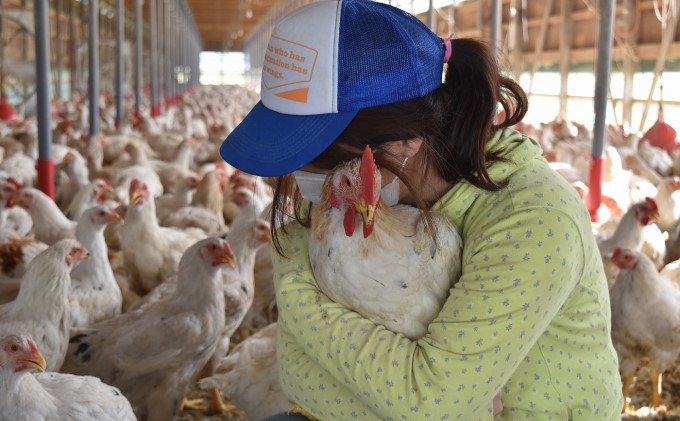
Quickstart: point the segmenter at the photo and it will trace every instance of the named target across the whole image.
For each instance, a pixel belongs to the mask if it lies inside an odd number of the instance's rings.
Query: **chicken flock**
[[[113,105],[105,98],[100,103],[102,134],[87,135],[87,102],[77,97],[53,104],[54,200],[37,188],[37,126],[33,117],[14,124],[0,122],[0,420],[169,420],[234,419],[256,420],[292,407],[279,386],[276,359],[276,308],[272,278],[270,214],[273,181],[240,172],[224,162],[218,154],[220,143],[258,100],[257,94],[243,87],[202,87],[187,93],[160,117],[130,116],[131,124],[116,130]],[[647,370],[652,386],[642,404],[658,409],[669,403],[662,376],[676,364],[680,350],[680,149],[663,150],[617,127],[609,127],[600,217],[593,225],[610,289],[612,316],[612,338],[618,354],[625,395],[629,395],[639,370]],[[394,330],[413,338],[422,336],[459,273],[460,235],[434,212],[427,217],[407,206],[386,207],[379,202],[380,176],[368,149],[361,160],[336,169],[327,179],[321,204],[313,206],[309,257],[321,288],[330,296]],[[562,119],[536,127],[521,123],[516,128],[540,142],[549,163],[586,198],[592,139],[588,128]],[[358,264],[368,253],[386,250],[370,245],[376,242],[416,250],[419,261],[405,262],[403,271],[428,269],[439,279],[436,283],[405,288],[398,278],[394,287],[362,282],[392,268]],[[381,296],[384,307],[366,306],[366,292]],[[347,282],[329,282],[327,274],[341,269]],[[341,188],[343,183],[359,185],[360,178],[373,180],[353,190]],[[390,219],[409,220],[412,224],[388,225]],[[623,411],[635,412],[635,406],[628,400]],[[402,316],[393,327],[388,322]]]

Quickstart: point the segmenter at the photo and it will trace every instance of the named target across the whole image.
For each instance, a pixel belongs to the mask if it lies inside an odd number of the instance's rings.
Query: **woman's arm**
[[[275,271],[280,325],[284,342],[279,355],[282,370],[292,375],[284,386],[290,395],[312,390],[318,398],[305,408],[320,418],[330,418],[332,409],[363,408],[358,402],[333,404],[334,396],[348,396],[344,389],[382,418],[392,419],[429,417],[472,420],[490,416],[492,398],[512,374],[558,311],[580,278],[584,257],[582,240],[572,219],[557,209],[536,207],[508,212],[506,218],[467,236],[463,257],[463,275],[456,285],[438,317],[433,321],[426,336],[415,342],[394,333],[329,300],[316,286],[307,257],[308,230],[296,225],[289,226],[291,235],[287,258],[275,257]]]

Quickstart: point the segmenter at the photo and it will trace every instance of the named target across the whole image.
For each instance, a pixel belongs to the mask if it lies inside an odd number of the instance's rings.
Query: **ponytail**
[[[443,87],[428,95],[433,103],[443,103],[443,131],[441,140],[433,145],[441,173],[448,180],[465,179],[477,187],[492,191],[499,190],[504,185],[491,179],[488,174],[487,167],[490,162],[502,160],[498,153],[490,154],[486,152],[486,142],[497,130],[509,127],[520,122],[526,113],[528,105],[526,94],[517,82],[501,74],[495,55],[488,44],[474,39],[452,39],[452,53],[448,63]],[[505,112],[506,118],[497,124],[494,123],[499,102]]]

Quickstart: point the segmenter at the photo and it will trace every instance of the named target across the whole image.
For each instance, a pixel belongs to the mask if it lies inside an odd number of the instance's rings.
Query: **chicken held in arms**
[[[225,302],[220,268],[227,264],[233,267],[236,262],[232,249],[225,240],[211,237],[197,242],[186,250],[180,262],[176,290],[168,297],[72,333],[67,355],[62,371],[75,374],[96,376],[106,383],[119,388],[130,401],[137,417],[149,421],[171,421],[180,411],[189,383],[214,353],[223,332],[225,324]]]
[[[374,322],[413,339],[425,336],[429,324],[439,312],[453,284],[460,277],[462,240],[455,226],[442,214],[430,212],[432,225],[430,230],[420,209],[406,205],[387,206],[380,200],[381,178],[370,148],[366,147],[362,157],[340,164],[327,176],[322,193],[322,202],[313,206],[311,211],[310,260],[315,277],[321,290],[333,300],[351,308]],[[363,235],[354,232],[361,226]]]
[[[34,421],[38,420],[51,421],[73,420],[84,421],[135,421],[136,419],[129,402],[118,389],[103,383],[96,377],[82,376],[51,372],[45,372],[46,362],[34,341],[25,336],[11,335],[0,335],[0,421]],[[31,373],[37,369],[40,373]]]
[[[634,376],[643,358],[648,360],[652,389],[650,407],[657,407],[663,403],[661,397],[662,373],[670,367],[680,354],[680,290],[668,279],[660,275],[650,258],[640,251],[620,248],[615,250],[611,258],[620,271],[615,283],[610,291],[610,298],[612,314],[612,340],[619,358],[620,371],[623,379],[624,411],[628,412],[632,410],[628,397],[634,381]]]

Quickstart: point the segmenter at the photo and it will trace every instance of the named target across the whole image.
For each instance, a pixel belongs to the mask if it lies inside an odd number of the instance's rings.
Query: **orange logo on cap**
[[[287,99],[303,103],[307,103],[308,98],[308,94],[309,88],[302,88],[298,89],[288,91],[281,92],[274,95]]]
[[[273,89],[297,84],[306,83],[311,81],[318,54],[317,50],[299,43],[274,36],[272,36],[266,51],[263,64],[262,85],[265,89]],[[305,87],[274,93],[278,97],[307,104],[309,87]]]

